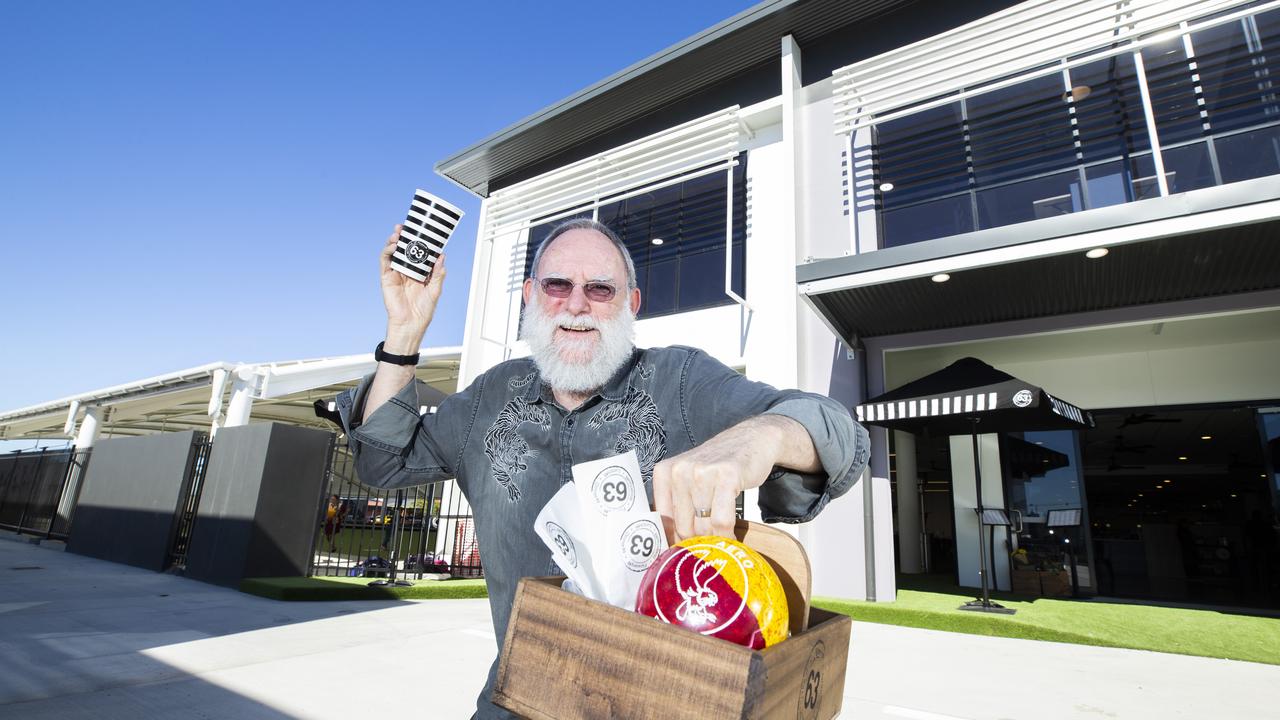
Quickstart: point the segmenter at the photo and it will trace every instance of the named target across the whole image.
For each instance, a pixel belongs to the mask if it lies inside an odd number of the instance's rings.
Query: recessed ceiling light
[[[1094,248],[1086,252],[1086,257],[1092,259],[1098,259],[1104,257],[1109,254],[1109,249],[1105,247],[1097,247],[1099,248]]]
[[[1138,493],[1138,497],[1142,497],[1144,496],[1143,493]]]
[[[1202,435],[1204,436],[1200,436],[1200,439],[1205,441],[1213,439],[1211,435]]]
[[[1237,497],[1237,494],[1231,492],[1230,497],[1235,498]]]
[[[1183,461],[1187,461],[1189,457],[1185,456],[1178,456],[1178,460]]]
[[[657,246],[663,245],[664,241],[662,238],[651,238],[651,244]]]
[[[879,187],[880,192],[889,192],[893,190],[896,186],[891,182],[883,182]]]
[[[1164,486],[1162,485],[1158,485],[1157,484],[1156,489],[1160,490],[1164,489]]]
[[[949,281],[951,276],[946,273],[939,273],[932,276],[932,281],[936,283],[943,283]]]
[[[1172,482],[1171,479],[1167,479],[1163,480],[1163,483],[1170,483]]]

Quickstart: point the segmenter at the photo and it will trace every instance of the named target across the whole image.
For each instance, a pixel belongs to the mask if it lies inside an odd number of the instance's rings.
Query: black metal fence
[[[65,539],[70,526],[80,486],[91,450],[77,451],[71,448],[11,452],[0,456],[0,528],[33,535],[40,535],[50,538]]]
[[[393,491],[375,491],[356,482],[353,459],[344,439],[334,443],[326,485],[319,502],[317,531],[309,574],[315,576],[347,576],[386,577],[394,567],[397,576],[419,579],[432,574],[447,574],[457,577],[483,577],[473,519],[456,483],[448,482]]]

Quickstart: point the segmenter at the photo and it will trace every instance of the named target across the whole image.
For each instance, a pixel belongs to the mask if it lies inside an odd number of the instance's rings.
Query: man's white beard
[[[586,394],[601,388],[630,357],[633,349],[634,315],[628,305],[624,305],[612,320],[598,320],[591,316],[577,316],[564,312],[553,317],[542,311],[540,291],[535,290],[523,314],[523,332],[543,380],[554,390],[578,394]],[[598,333],[585,333],[583,338],[565,337],[556,338],[556,331],[561,327],[577,329],[596,329]]]

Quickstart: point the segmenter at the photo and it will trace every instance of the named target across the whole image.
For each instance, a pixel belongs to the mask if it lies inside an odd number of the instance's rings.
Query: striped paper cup
[[[390,258],[393,269],[415,280],[426,281],[452,233],[463,215],[462,210],[423,190],[416,190],[398,239],[397,248]]]

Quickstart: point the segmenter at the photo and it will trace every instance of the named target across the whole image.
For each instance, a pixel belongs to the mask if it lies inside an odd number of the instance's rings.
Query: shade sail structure
[[[956,435],[972,433],[972,418],[979,418],[980,431],[986,433],[1090,428],[1095,425],[1091,413],[1052,395],[1043,389],[999,370],[975,358],[965,357],[938,371],[869,400],[855,408],[859,421],[888,428],[935,435]]]

